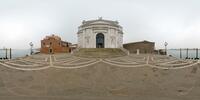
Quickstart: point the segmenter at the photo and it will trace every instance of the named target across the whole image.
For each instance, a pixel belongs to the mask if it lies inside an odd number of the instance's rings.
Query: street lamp
[[[30,49],[30,53],[32,56],[33,52],[33,43],[31,41],[29,44],[31,48]]]
[[[166,42],[164,44],[165,48],[165,52],[167,56],[167,47],[168,43]]]

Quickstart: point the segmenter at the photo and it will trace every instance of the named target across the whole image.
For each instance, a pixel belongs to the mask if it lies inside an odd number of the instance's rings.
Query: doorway
[[[50,50],[49,48],[49,53],[52,54],[53,52],[52,47]]]
[[[99,32],[96,36],[96,48],[104,48],[104,34],[100,33]]]

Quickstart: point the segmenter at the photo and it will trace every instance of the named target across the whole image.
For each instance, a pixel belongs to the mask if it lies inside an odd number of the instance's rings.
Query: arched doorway
[[[100,33],[99,32],[96,36],[96,48],[104,48],[104,34]]]
[[[52,54],[53,53],[53,49],[51,48],[49,48],[49,53]]]

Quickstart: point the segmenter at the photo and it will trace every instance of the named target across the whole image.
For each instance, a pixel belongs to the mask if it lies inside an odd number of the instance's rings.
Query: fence
[[[12,49],[10,48],[11,49],[4,48],[6,49],[0,49],[0,60],[11,59],[12,59]]]
[[[199,57],[200,53],[198,48],[191,49],[189,48],[182,48],[178,49],[171,49],[167,50],[168,55],[170,55],[174,56],[178,58],[185,59],[199,59]]]

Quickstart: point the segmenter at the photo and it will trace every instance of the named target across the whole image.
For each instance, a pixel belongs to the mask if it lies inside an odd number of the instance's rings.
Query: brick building
[[[137,49],[140,53],[154,53],[155,45],[155,43],[154,42],[144,41],[140,41],[142,42],[137,42],[131,43],[123,44],[123,47],[128,50],[129,50],[130,53],[137,53]]]
[[[67,53],[71,52],[71,51],[70,47],[71,43],[63,41],[62,41],[60,37],[55,35],[50,35],[52,36],[47,36],[42,40],[41,41],[41,47],[40,52],[43,53]]]

